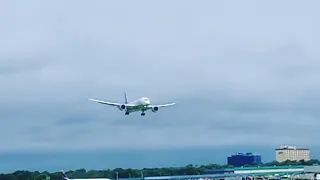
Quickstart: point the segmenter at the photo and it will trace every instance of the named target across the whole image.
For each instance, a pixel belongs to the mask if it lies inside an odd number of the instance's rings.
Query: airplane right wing
[[[89,98],[90,101],[92,101],[102,104],[112,106],[118,107],[122,105],[119,103],[108,102],[100,100],[94,99]]]

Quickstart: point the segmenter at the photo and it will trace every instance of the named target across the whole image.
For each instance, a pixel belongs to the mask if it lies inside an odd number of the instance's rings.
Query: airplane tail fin
[[[128,102],[126,92],[124,92],[125,103],[127,104]]]
[[[63,170],[59,171],[61,172],[63,180],[69,180],[68,176],[67,176]]]

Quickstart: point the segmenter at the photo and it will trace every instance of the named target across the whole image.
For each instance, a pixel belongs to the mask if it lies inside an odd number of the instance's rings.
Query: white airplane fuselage
[[[143,98],[140,98],[136,100],[129,103],[128,104],[136,105],[147,106],[151,104],[151,103],[150,99],[146,97],[141,97]]]
[[[140,98],[134,101],[130,102],[127,104],[124,105],[130,105],[128,106],[127,107],[127,108],[126,112],[131,113],[131,112],[142,111],[146,111],[148,106],[152,104],[151,103],[150,99],[146,97],[141,97],[143,98]]]

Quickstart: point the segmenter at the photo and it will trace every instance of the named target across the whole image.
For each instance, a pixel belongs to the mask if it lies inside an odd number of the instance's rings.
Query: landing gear
[[[125,112],[125,115],[129,115],[129,112]]]
[[[145,113],[146,109],[142,109],[141,112],[142,110],[141,116],[145,116]]]

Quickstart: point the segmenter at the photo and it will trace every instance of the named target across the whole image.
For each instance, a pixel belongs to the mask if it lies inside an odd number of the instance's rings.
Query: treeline
[[[175,167],[167,168],[155,168],[133,169],[126,169],[118,168],[111,170],[110,169],[104,170],[91,170],[79,169],[74,171],[70,171],[66,172],[69,178],[108,178],[112,179],[123,178],[135,178],[152,176],[185,175],[194,175],[207,174],[209,170],[214,170],[228,168],[232,168],[232,166],[226,165],[211,164],[207,165],[193,165],[191,164],[184,167],[174,168]],[[9,174],[0,174],[0,180],[42,180],[46,179],[55,180],[62,180],[61,172],[48,173],[50,172],[41,172],[17,171]],[[265,166],[275,166],[298,165],[310,165],[319,164],[319,160],[311,160],[309,161],[289,161],[278,163],[280,162],[273,162],[261,164],[250,165],[246,165],[246,167]]]

